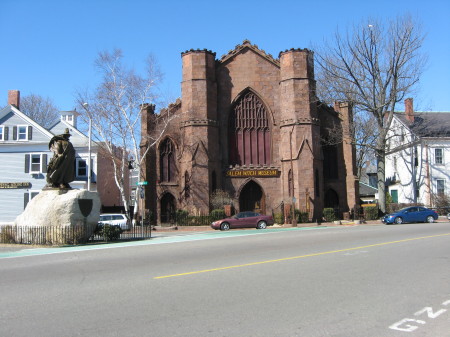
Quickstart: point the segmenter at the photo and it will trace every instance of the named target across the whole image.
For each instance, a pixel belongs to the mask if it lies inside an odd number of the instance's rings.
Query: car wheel
[[[257,225],[257,229],[266,229],[267,227],[267,223],[264,221],[259,221]]]
[[[402,224],[403,223],[403,219],[400,217],[396,217],[398,218],[395,218],[394,222],[397,224]]]
[[[431,223],[435,222],[434,221],[434,220],[433,216],[429,216],[426,218],[426,222]]]
[[[229,223],[225,222],[220,225],[220,230],[221,230],[225,231],[230,229],[230,227]]]

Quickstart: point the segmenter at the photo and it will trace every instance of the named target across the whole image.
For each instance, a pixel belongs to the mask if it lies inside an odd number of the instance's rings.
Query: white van
[[[120,226],[121,229],[125,230],[129,230],[131,227],[131,223],[127,216],[126,215],[117,213],[118,214],[100,214],[100,218],[98,224],[102,226],[102,225],[107,224],[115,226]]]

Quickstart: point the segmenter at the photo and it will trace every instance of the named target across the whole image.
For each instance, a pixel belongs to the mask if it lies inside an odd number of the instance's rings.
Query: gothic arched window
[[[326,145],[328,146],[323,146],[323,158],[324,156],[323,165],[324,175],[325,179],[338,179],[338,150],[336,145]]]
[[[172,141],[168,138],[161,143],[160,148],[160,180],[163,182],[170,182],[175,181],[176,172],[175,157],[175,147]]]
[[[185,180],[184,195],[186,199],[190,197],[190,177],[188,172],[186,170],[185,175]]]
[[[230,115],[229,124],[230,154],[229,160],[231,165],[250,165],[248,164],[259,165],[270,164],[271,160],[270,141],[270,128],[269,124],[268,113],[264,105],[257,95],[249,91],[240,98],[234,105]]]

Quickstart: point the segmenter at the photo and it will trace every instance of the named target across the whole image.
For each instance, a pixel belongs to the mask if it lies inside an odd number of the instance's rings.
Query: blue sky
[[[165,77],[161,87],[162,96],[173,99],[180,96],[181,67],[181,52],[191,49],[210,49],[218,59],[246,39],[277,58],[280,51],[292,48],[310,48],[313,43],[320,43],[325,38],[331,38],[337,27],[343,27],[370,17],[391,17],[409,13],[420,21],[427,36],[422,50],[428,54],[429,64],[421,80],[418,94],[414,98],[415,110],[450,111],[450,0],[400,0],[354,1],[318,0],[312,1],[294,0],[230,0],[226,1],[204,0],[179,1],[173,0],[57,0],[0,0],[0,29],[2,38],[0,58],[0,107],[7,104],[7,90],[19,89],[22,96],[32,93],[51,98],[61,110],[71,110],[75,105],[75,94],[77,90],[94,86],[99,79],[93,65],[98,52],[118,48],[122,49],[127,63],[139,70],[148,54],[152,53],[156,58]]]

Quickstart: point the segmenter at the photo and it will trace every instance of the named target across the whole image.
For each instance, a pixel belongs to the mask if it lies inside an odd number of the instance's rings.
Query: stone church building
[[[339,101],[332,107],[319,103],[316,97],[313,52],[306,49],[292,49],[280,52],[278,60],[246,40],[218,60],[210,50],[190,50],[182,53],[182,69],[181,98],[157,115],[152,105],[144,106],[142,120],[143,148],[147,140],[161,132],[163,127],[157,120],[171,118],[156,146],[151,148],[147,157],[144,178],[149,183],[145,187],[145,208],[151,211],[158,223],[170,221],[171,214],[178,209],[186,210],[193,214],[209,214],[210,208],[210,195],[217,189],[227,191],[234,199],[235,212],[252,210],[263,213],[283,212],[287,215],[292,204],[298,209],[309,213],[310,220],[321,220],[324,207],[332,207],[342,213],[350,211],[359,201],[355,161],[355,149],[351,144],[348,132],[343,132],[340,143],[327,142],[331,130],[346,130],[352,115],[351,106]]]

